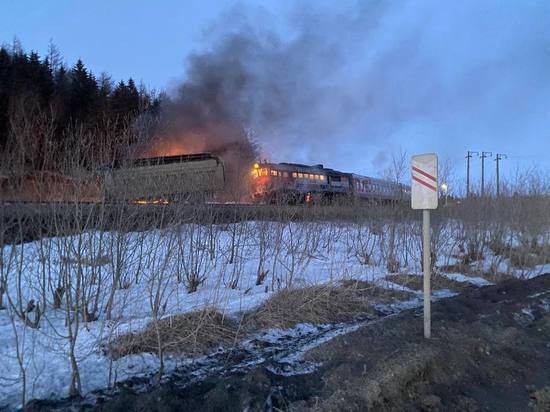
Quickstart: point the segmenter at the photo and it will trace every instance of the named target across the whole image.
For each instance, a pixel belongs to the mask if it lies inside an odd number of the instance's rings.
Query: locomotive
[[[338,199],[347,201],[364,200],[379,202],[396,202],[410,199],[410,187],[396,182],[339,171],[325,167],[321,164],[313,165],[308,165],[293,163],[258,163],[254,163],[251,174],[254,190],[253,196],[255,201],[268,203],[283,202],[295,203],[324,202],[331,202]]]

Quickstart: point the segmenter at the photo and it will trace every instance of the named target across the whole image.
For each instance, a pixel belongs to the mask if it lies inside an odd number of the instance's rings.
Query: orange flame
[[[161,136],[156,138],[145,148],[137,152],[137,157],[151,157],[164,156],[179,155],[195,153],[203,153],[206,149],[206,145],[204,139],[201,135],[194,133],[187,133],[184,135]]]

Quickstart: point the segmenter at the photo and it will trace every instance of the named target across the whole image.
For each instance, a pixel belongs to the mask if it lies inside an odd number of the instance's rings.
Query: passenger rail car
[[[397,183],[381,179],[363,176],[351,173],[342,172],[332,169],[326,168],[321,164],[311,166],[307,165],[290,163],[255,163],[251,172],[254,189],[254,200],[262,202],[294,202],[331,201],[337,198],[349,200],[361,199],[380,202],[399,201],[410,199],[410,187]]]
[[[105,199],[112,201],[155,201],[188,200],[196,198],[202,200],[215,192],[223,190],[225,181],[224,164],[219,158],[208,153],[184,155],[144,158],[131,160],[123,165],[114,167],[105,173]]]

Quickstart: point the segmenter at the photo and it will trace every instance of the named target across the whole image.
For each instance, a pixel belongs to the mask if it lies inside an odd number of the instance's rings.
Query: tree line
[[[132,78],[116,82],[105,72],[96,77],[80,58],[71,66],[66,65],[61,54],[55,45],[51,44],[45,56],[41,56],[35,51],[27,52],[15,41],[12,46],[0,46],[0,151],[5,155],[19,157],[26,170],[41,169],[56,169],[62,153],[81,145],[84,139],[88,154],[82,156],[82,161],[90,163],[90,153],[94,153],[97,161],[114,161],[120,154],[120,146],[128,144],[135,136],[128,138],[128,128],[145,115],[155,116],[159,113],[160,97],[142,85],[138,86]]]

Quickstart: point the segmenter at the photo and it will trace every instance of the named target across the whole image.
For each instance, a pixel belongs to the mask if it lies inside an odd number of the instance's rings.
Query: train
[[[209,153],[179,155],[129,159],[120,164],[104,166],[93,172],[77,179],[57,173],[41,173],[16,177],[0,175],[0,201],[47,202],[66,202],[81,201],[94,203],[101,202],[114,203],[118,202],[141,203],[167,203],[174,202],[201,203],[219,199],[226,186],[225,168],[222,159]],[[257,162],[252,165],[251,176],[251,200],[255,203],[331,203],[337,201],[347,202],[361,200],[381,202],[394,202],[410,200],[410,187],[397,182],[340,171],[325,167],[321,164],[309,165],[294,163],[277,163]]]
[[[410,200],[411,190],[410,186],[387,180],[359,175],[354,173],[343,172],[325,167],[321,164],[309,165],[294,163],[279,163],[255,162],[252,168],[251,175],[253,187],[253,197],[256,202],[265,203],[331,203],[335,201],[341,201],[345,202],[363,200],[380,203],[405,201]]]
[[[132,159],[120,165],[104,170],[105,201],[129,201],[138,203],[184,201],[205,201],[212,197],[215,193],[223,190],[225,185],[225,171],[223,162],[220,158],[209,153],[190,154]]]
[[[103,165],[92,171],[84,172],[77,175],[67,175],[57,172],[41,171],[20,174],[10,173],[0,174],[0,202],[53,203],[78,202],[93,203],[114,203],[118,202],[137,203],[166,203],[174,201],[193,202],[202,202],[211,199],[215,194],[224,190],[225,184],[225,171],[223,161],[218,157],[209,153],[129,159],[115,165]]]

